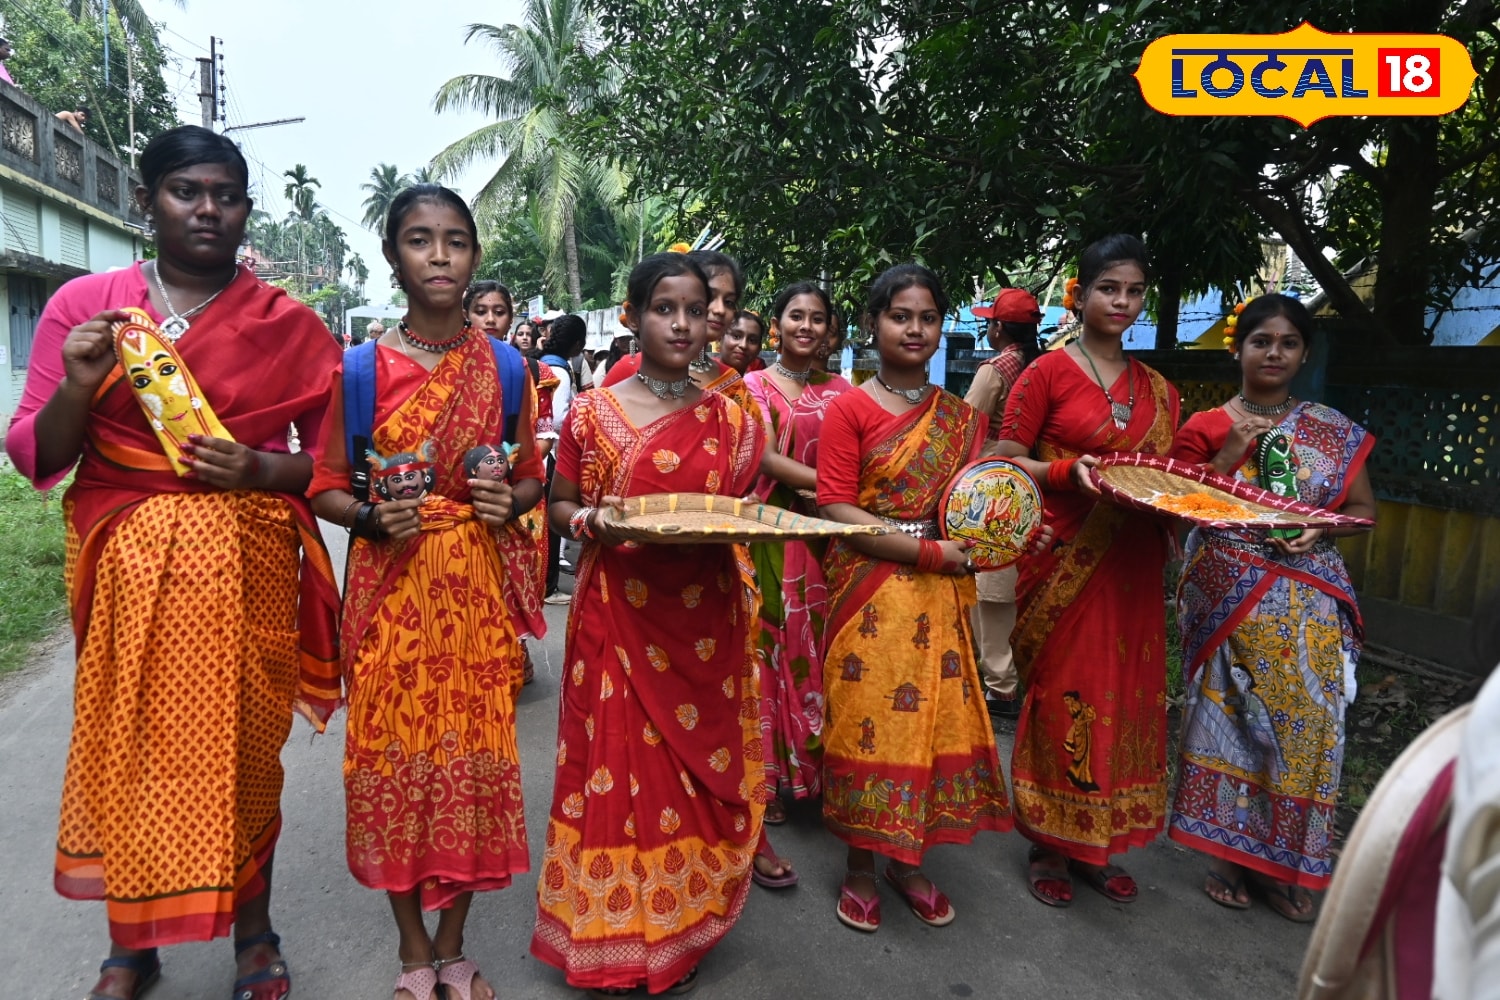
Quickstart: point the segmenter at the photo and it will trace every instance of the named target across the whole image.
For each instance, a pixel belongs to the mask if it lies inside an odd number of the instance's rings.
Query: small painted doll
[[[435,486],[434,464],[436,456],[435,446],[428,440],[415,453],[409,452],[387,457],[372,451],[368,452],[371,469],[371,479],[375,492],[384,501],[423,499]]]
[[[511,468],[511,457],[518,446],[503,443],[498,446],[492,445],[481,445],[471,449],[465,454],[463,462],[466,476],[471,479],[499,482],[508,482]]]

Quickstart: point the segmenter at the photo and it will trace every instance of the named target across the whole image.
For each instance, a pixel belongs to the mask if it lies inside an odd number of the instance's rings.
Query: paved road
[[[802,885],[777,894],[755,887],[741,922],[704,963],[695,996],[707,1000],[808,997],[913,1000],[953,997],[1100,998],[1285,997],[1291,995],[1308,932],[1262,907],[1240,913],[1213,905],[1201,895],[1202,860],[1164,840],[1124,859],[1141,884],[1141,898],[1127,907],[1083,888],[1069,910],[1048,909],[1029,898],[1023,878],[1026,843],[1016,834],[982,834],[972,845],[934,849],[925,867],[953,899],[959,918],[945,929],[926,928],[885,891],[883,927],[870,936],[840,926],[833,911],[844,851],[821,827],[816,809],[800,806],[774,835],[779,851],[797,860]],[[71,713],[71,646],[44,651],[30,669],[0,686],[0,959],[6,1000],[73,1000],[88,991],[105,948],[103,905],[66,901],[51,891],[52,853]],[[285,825],[278,852],[273,915],[296,980],[295,996],[386,1000],[396,969],[395,936],[384,898],[355,884],[343,861],[342,717],[319,738],[300,720],[286,748]],[[535,907],[534,883],[524,875],[508,890],[479,896],[470,917],[468,949],[504,998],[577,998],[557,973],[526,953]],[[565,607],[547,608],[552,637],[537,646],[538,681],[525,690],[517,709],[534,870],[539,863],[550,796]],[[197,1000],[228,997],[233,969],[230,944],[224,940],[169,949],[151,1000]]]

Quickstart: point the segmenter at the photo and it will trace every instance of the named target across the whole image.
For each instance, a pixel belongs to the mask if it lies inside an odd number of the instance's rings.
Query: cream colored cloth
[[[979,599],[971,613],[977,646],[979,672],[988,692],[1000,698],[1011,699],[1017,696],[1018,676],[1011,649],[1010,639],[1016,620],[1015,592],[1018,572],[1013,566],[1001,570],[977,574],[976,579]]]

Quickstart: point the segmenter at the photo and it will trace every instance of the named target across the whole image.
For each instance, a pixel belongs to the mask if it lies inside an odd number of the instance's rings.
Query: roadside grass
[[[66,623],[63,576],[64,534],[61,513],[62,486],[44,493],[34,490],[27,480],[12,470],[0,471],[0,677],[25,665],[33,644],[49,636]]]

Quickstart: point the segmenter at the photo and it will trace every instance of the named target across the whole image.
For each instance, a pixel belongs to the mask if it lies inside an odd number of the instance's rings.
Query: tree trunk
[[[1172,350],[1177,347],[1180,310],[1182,292],[1181,267],[1174,262],[1163,267],[1157,279],[1158,309],[1155,348],[1159,350]]]
[[[1398,343],[1408,345],[1425,345],[1430,341],[1426,326],[1426,305],[1432,276],[1429,264],[1434,200],[1440,171],[1437,119],[1422,118],[1393,124],[1388,131],[1383,187],[1381,193],[1382,219],[1373,310]]]
[[[573,311],[582,311],[581,279],[577,238],[572,204],[565,207],[565,216],[563,222],[563,230],[568,289]]]

